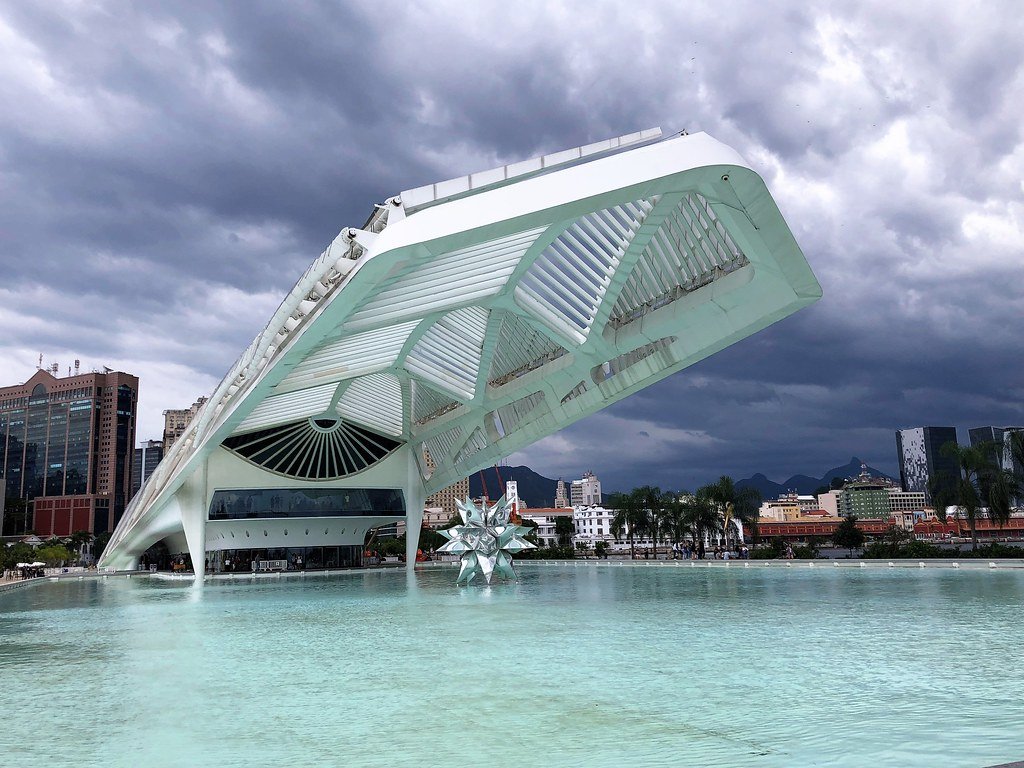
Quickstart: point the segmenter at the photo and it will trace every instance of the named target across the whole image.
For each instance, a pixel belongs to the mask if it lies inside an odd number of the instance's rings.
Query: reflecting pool
[[[538,567],[523,563],[518,584],[455,588],[455,570],[364,572],[240,583],[212,582],[199,594],[184,582],[118,578],[40,584],[0,595],[0,754],[5,765],[26,766],[480,765],[893,766],[985,766],[1024,758],[1024,701],[1020,654],[1024,644],[1024,572],[943,570]]]

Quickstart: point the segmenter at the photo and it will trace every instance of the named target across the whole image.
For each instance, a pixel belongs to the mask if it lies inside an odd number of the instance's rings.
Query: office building
[[[556,493],[554,503],[554,508],[565,508],[571,506],[566,484],[562,479],[558,479],[556,487]]]
[[[586,472],[581,479],[572,481],[570,489],[570,502],[573,507],[585,505],[600,505],[602,501],[601,485],[599,480],[595,474],[591,472]]]
[[[0,388],[0,475],[6,478],[6,498],[22,498],[32,510],[22,527],[33,530],[41,537],[65,536],[81,529],[96,534],[112,531],[123,513],[131,491],[132,448],[135,438],[138,377],[122,372],[108,371],[56,377],[56,366],[49,370],[40,369],[24,384]]]
[[[942,454],[942,447],[950,442],[957,443],[956,427],[919,427],[909,429],[897,430],[896,435],[897,450],[900,466],[901,486],[904,491],[925,492],[927,500],[931,501],[931,486],[934,482],[952,490],[958,480],[959,472],[955,459]]]
[[[134,496],[156,468],[163,456],[163,440],[149,440],[139,447],[135,448],[132,467],[132,477],[130,498]]]
[[[854,516],[860,519],[867,519],[871,518],[888,519],[891,513],[889,487],[885,481],[878,479],[858,479],[845,483],[839,501],[840,514],[844,517]]]

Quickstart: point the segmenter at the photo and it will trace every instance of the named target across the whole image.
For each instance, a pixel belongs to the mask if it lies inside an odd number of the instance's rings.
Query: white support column
[[[407,568],[410,572],[414,569],[422,523],[424,506],[426,495],[423,482],[413,451],[412,447],[408,449],[407,468],[407,478],[405,490],[406,512],[406,560]]]
[[[175,495],[179,506],[183,528],[191,559],[195,576],[194,586],[202,587],[205,577],[207,508],[206,503],[206,461],[179,489]]]

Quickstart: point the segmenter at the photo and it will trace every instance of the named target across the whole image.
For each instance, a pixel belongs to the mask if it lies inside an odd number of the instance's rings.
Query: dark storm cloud
[[[946,7],[941,15],[911,4],[871,3],[845,7],[751,3],[676,6],[440,4],[305,3],[0,4],[0,137],[0,365],[4,382],[28,378],[39,350],[67,365],[74,356],[139,372],[143,378],[141,440],[157,433],[160,412],[208,391],[267,318],[298,274],[344,225],[362,223],[372,203],[410,187],[653,125],[706,131],[733,145],[763,174],[821,282],[826,296],[817,305],[531,448],[521,457],[545,474],[569,476],[593,468],[611,489],[644,482],[691,487],[720,473],[817,474],[855,455],[894,472],[893,429],[924,423],[980,424],[1024,421],[1021,267],[1024,78],[1019,45],[1024,29],[1012,3]]]

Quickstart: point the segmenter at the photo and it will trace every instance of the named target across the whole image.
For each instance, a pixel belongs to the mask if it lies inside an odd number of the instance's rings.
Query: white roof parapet
[[[634,147],[640,144],[660,139],[663,131],[656,127],[530,159],[404,191],[399,195],[407,214],[470,192],[478,192],[502,184],[603,154]]]
[[[108,545],[108,552],[136,551],[169,525],[163,511],[179,488],[216,451],[228,450],[263,470],[313,484],[360,473],[405,445],[414,450],[426,492],[432,492],[749,335],[819,299],[821,290],[762,180],[735,151],[702,133],[659,140],[661,130],[652,129],[402,193],[375,208],[364,229],[346,228],[310,266],[131,503]],[[295,461],[282,460],[291,450],[303,452]]]

